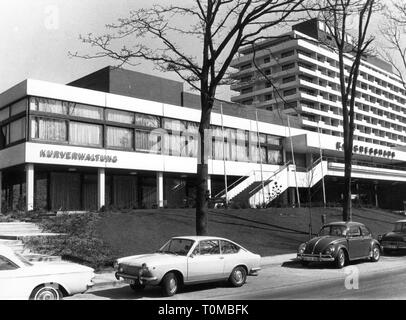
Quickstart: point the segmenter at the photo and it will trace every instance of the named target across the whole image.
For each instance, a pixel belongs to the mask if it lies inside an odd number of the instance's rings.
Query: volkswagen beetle
[[[324,225],[321,229],[318,236],[305,243],[301,244],[298,249],[297,258],[301,261],[302,265],[306,266],[311,262],[329,262],[334,263],[337,268],[343,268],[349,261],[364,259],[368,259],[374,262],[379,261],[381,248],[379,242],[373,238],[371,233],[365,225],[355,222],[335,222]]]
[[[118,259],[115,263],[116,275],[117,280],[124,279],[134,291],[142,290],[147,285],[161,285],[163,296],[171,296],[177,293],[180,286],[184,284],[199,283],[205,282],[227,280],[235,287],[240,287],[245,283],[247,275],[256,275],[260,269],[260,256],[251,252],[234,242],[223,238],[202,236],[173,237],[155,253],[131,256]]]

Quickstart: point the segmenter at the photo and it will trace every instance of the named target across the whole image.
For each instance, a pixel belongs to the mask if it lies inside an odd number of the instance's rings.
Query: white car
[[[121,258],[115,262],[116,276],[118,280],[123,279],[130,284],[131,288],[136,291],[144,289],[145,285],[161,285],[163,296],[170,296],[175,295],[181,285],[194,283],[227,280],[234,286],[239,287],[245,283],[247,275],[257,275],[260,268],[261,256],[251,252],[232,241],[223,238],[203,236],[185,236],[171,238],[160,250],[152,254],[138,255]]]
[[[22,256],[13,252],[9,247],[4,246],[0,246],[0,300],[24,300],[28,299],[37,300],[58,300],[64,297],[78,293],[83,293],[93,285],[92,280],[94,277],[94,271],[92,268],[73,263],[63,262],[44,262],[32,263],[28,261]]]

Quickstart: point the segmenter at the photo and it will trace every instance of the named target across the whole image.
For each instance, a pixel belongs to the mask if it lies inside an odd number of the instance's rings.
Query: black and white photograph
[[[253,301],[344,300],[406,300],[406,103],[406,1],[397,0],[1,0],[0,11],[0,300],[30,300],[97,301],[129,300],[131,308],[145,309],[155,319],[214,319],[230,316],[255,319]]]

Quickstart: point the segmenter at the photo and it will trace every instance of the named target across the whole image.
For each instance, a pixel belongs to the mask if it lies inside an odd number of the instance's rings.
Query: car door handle
[[[224,259],[224,257],[219,257],[219,259]]]

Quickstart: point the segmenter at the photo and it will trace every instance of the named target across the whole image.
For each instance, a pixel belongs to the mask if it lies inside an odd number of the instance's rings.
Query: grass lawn
[[[213,209],[209,211],[209,235],[225,237],[235,241],[250,250],[264,256],[295,252],[299,244],[309,238],[310,209],[306,208],[271,208],[269,209]],[[172,236],[195,235],[195,209],[152,209],[150,210],[136,210],[125,213],[105,213],[98,223],[97,227],[98,233],[104,242],[111,248],[115,255],[122,256],[152,252],[156,250],[167,240]],[[353,209],[353,221],[361,222],[370,228],[375,237],[380,234],[391,230],[393,221],[400,220],[401,216],[386,211],[374,209]],[[321,226],[321,214],[326,214],[328,222],[341,220],[342,213],[341,208],[312,208],[311,212],[312,216],[313,233],[317,233]]]

